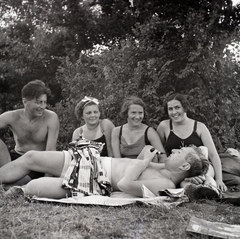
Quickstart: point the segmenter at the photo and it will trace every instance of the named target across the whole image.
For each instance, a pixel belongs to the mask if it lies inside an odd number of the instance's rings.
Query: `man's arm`
[[[0,139],[0,167],[1,167],[6,164],[10,162],[11,160],[11,158],[7,147],[4,142]],[[8,126],[12,127],[11,126],[12,120],[14,120],[15,119],[14,114],[12,111],[8,111],[10,112],[6,112],[0,115],[0,128],[4,128]]]
[[[49,112],[51,113],[48,125],[48,134],[46,146],[46,151],[56,151],[57,140],[59,132],[59,119],[56,113],[51,111]]]
[[[14,116],[14,112],[12,111],[7,111],[9,112],[2,113],[0,116],[0,128],[3,128],[9,126],[11,127],[12,122],[15,118]]]
[[[143,185],[147,187],[153,194],[157,196],[159,191],[167,189],[175,189],[176,187],[174,183],[170,180],[166,178],[162,177],[161,178],[148,180],[139,180],[131,182],[131,184],[123,183],[125,184],[118,183],[118,186],[120,190],[126,193],[140,197],[143,197],[142,188]]]

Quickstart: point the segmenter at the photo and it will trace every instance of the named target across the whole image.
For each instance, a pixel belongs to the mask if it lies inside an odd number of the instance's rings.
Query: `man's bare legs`
[[[52,175],[58,177],[60,176],[63,168],[64,162],[64,154],[63,152],[51,151],[28,151],[28,152],[24,154],[24,155],[12,162],[8,163],[0,168],[0,183],[6,184],[10,184],[15,182],[21,179],[25,176],[31,171],[35,171],[40,172],[47,173]]]
[[[11,162],[11,158],[7,147],[4,142],[0,139],[0,168],[4,165],[10,162]],[[31,180],[29,176],[27,176],[25,177],[17,182],[16,182],[13,184],[9,184],[8,186],[4,186],[5,191],[6,190],[10,187],[16,185],[17,185],[21,186],[26,184]]]
[[[54,198],[66,198],[67,196],[71,196],[70,190],[62,188],[62,184],[63,178],[45,177],[41,177],[43,178],[40,178],[33,180],[27,184],[24,190],[25,195],[33,196],[35,195],[39,197]]]

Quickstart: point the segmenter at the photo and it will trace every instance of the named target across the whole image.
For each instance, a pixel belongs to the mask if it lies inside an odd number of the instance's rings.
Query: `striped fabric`
[[[69,153],[72,155],[72,160],[68,169],[64,177],[62,185],[65,188],[70,188],[73,192],[75,191],[83,193],[86,195],[99,195],[110,196],[112,189],[110,181],[107,177],[106,173],[103,168],[101,162],[100,157],[100,153],[103,147],[103,144],[99,142],[88,141],[84,140],[76,141],[70,143]]]

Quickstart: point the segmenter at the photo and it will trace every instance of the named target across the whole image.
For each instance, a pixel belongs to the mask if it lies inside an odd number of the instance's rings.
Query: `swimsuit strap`
[[[149,128],[150,128],[149,125],[146,129],[144,135],[145,133],[145,143],[146,145],[150,145],[150,140],[149,142],[148,135],[147,134]],[[122,131],[123,126],[120,127],[119,136],[119,141],[121,145],[121,141]]]
[[[194,130],[192,131],[196,132],[197,128],[197,121],[195,119],[194,126]]]
[[[119,142],[121,145],[121,141],[122,131],[123,126],[120,127],[119,136]]]
[[[145,143],[146,145],[150,145],[150,141],[149,141],[147,133],[149,128],[151,127],[148,126],[145,131]]]
[[[83,131],[82,127],[80,127],[79,138],[82,139],[83,139]]]
[[[197,129],[197,122],[195,119],[193,131],[194,133]],[[173,127],[172,120],[170,120],[169,123],[170,127],[170,131],[173,131]]]
[[[101,119],[99,122],[101,131],[103,135],[104,135],[105,132],[102,124],[102,123]],[[79,135],[80,139],[83,139],[83,129],[81,126],[80,129]]]
[[[170,127],[170,131],[173,131],[173,127],[172,120],[170,120],[169,123]]]
[[[104,134],[105,132],[102,124],[102,120],[99,121],[101,131],[104,136]]]

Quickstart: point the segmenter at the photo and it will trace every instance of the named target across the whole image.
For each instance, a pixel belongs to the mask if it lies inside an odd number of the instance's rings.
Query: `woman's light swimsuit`
[[[148,139],[147,134],[149,127],[147,127],[144,133],[137,141],[132,144],[128,144],[126,140],[122,134],[122,129],[123,125],[122,127],[121,125],[119,134],[120,150],[121,156],[125,158],[137,158],[137,157],[140,153],[144,147],[144,146],[149,145],[150,145],[150,143]]]

